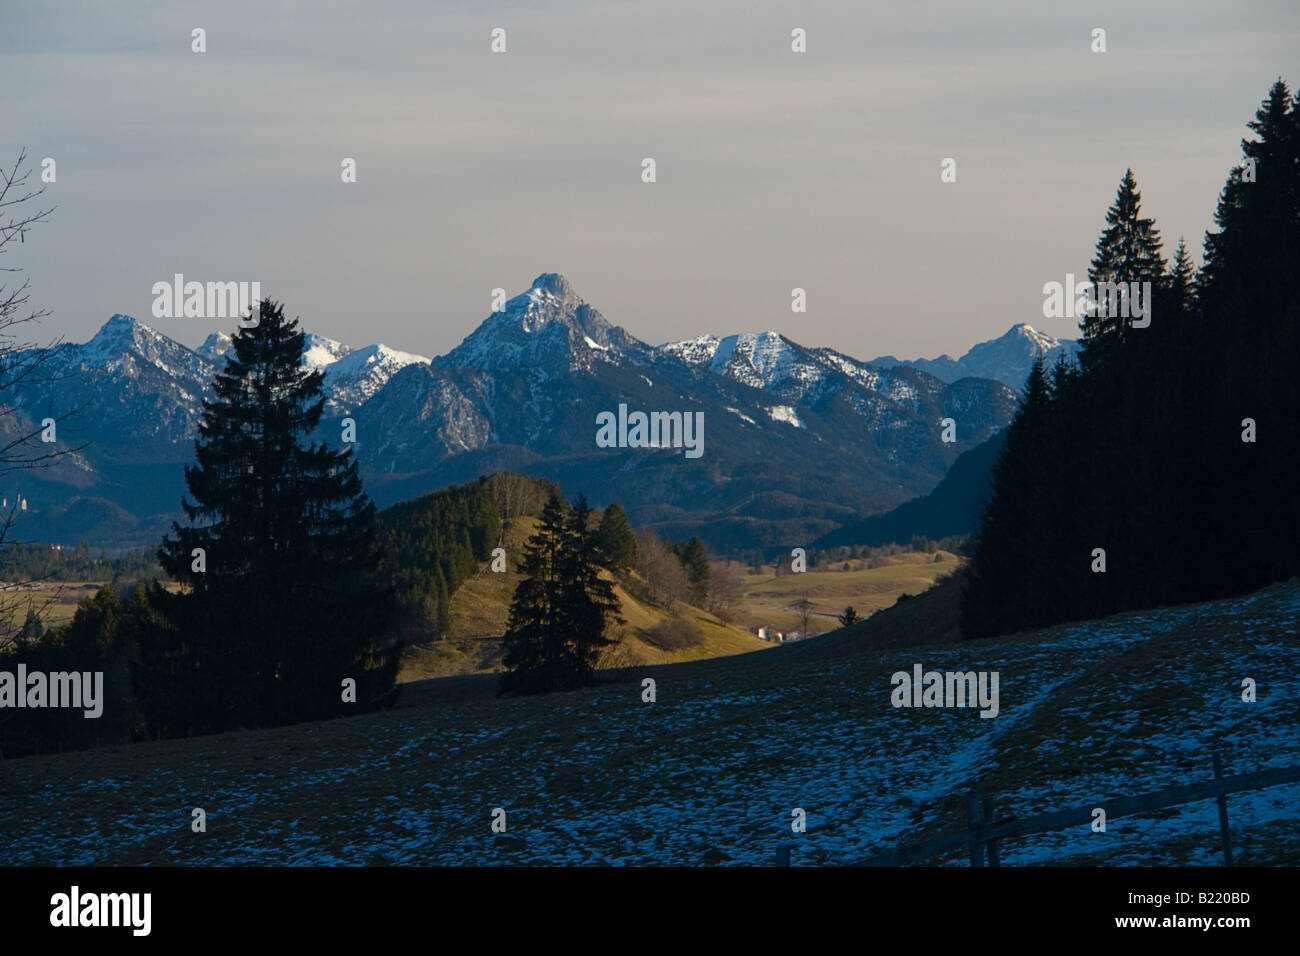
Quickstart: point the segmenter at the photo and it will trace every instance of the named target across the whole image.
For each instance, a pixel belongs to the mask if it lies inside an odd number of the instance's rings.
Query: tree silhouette
[[[1170,272],[1164,272],[1154,220],[1142,218],[1135,179],[1126,174],[1099,241],[1090,277],[1097,281],[1150,281],[1157,297],[1150,328],[1132,332],[1123,317],[1088,315],[1083,323],[1085,347],[1079,368],[1058,365],[1049,381],[1036,368],[997,464],[962,592],[962,631],[968,636],[988,635],[1150,606],[1208,600],[1247,591],[1300,573],[1300,495],[1300,452],[1293,423],[1300,419],[1300,392],[1293,379],[1300,362],[1300,290],[1289,278],[1300,258],[1300,104],[1279,78],[1248,125],[1256,137],[1242,141],[1243,162],[1231,170],[1221,194],[1199,273],[1181,241]],[[1098,547],[1106,552],[1105,571],[1092,557]]]
[[[528,541],[519,568],[524,577],[517,586],[511,605],[500,686],[502,693],[537,693],[578,687],[593,681],[596,661],[602,648],[615,642],[605,635],[611,624],[622,623],[612,585],[601,577],[593,536],[588,527],[592,512],[581,495],[568,510],[554,493],[543,509],[537,531]]]
[[[322,418],[322,373],[301,367],[304,334],[276,302],[261,302],[258,322],[234,335],[233,352],[214,382],[216,401],[206,401],[195,447],[197,464],[184,469],[191,500],[181,501],[189,526],[176,524],[157,552],[162,569],[182,587],[178,594],[155,584],[149,599],[161,614],[158,626],[143,629],[136,685],[154,732],[203,732],[323,718],[356,707],[375,707],[391,697],[401,644],[380,641],[391,607],[391,594],[367,582],[376,561],[375,508],[363,491],[352,449],[340,451],[306,440]],[[355,681],[356,703],[343,700],[346,680]]]
[[[1124,307],[1135,305],[1127,296],[1130,283],[1151,282],[1154,289],[1164,271],[1160,235],[1154,219],[1141,217],[1141,198],[1133,172],[1128,169],[1120,184],[1115,201],[1106,213],[1107,226],[1098,241],[1088,275],[1093,285],[1095,307],[1083,322],[1083,340],[1085,353],[1091,360],[1099,350],[1125,341],[1132,319],[1123,315]],[[1102,283],[1114,283],[1119,290],[1119,299],[1104,297],[1098,289]]]

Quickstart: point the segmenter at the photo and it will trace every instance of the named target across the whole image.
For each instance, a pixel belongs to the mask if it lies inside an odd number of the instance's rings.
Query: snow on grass
[[[163,863],[240,865],[497,864],[598,865],[769,864],[778,843],[795,843],[795,864],[844,864],[962,828],[967,789],[991,793],[999,814],[1028,815],[1210,778],[1210,747],[1223,747],[1231,774],[1300,762],[1300,644],[1293,630],[1300,611],[1300,583],[1241,599],[1136,614],[990,641],[887,652],[817,640],[729,660],[643,669],[619,684],[531,699],[496,699],[488,690],[461,700],[438,695],[381,714],[286,728],[2,763],[0,859],[13,864]],[[1206,801],[1143,818],[1115,818],[1102,835],[1085,828],[1004,841],[1004,863],[1174,864],[1219,862],[1217,805]],[[1239,861],[1272,863],[1297,861],[1297,785],[1229,797],[1229,810]],[[977,709],[894,709],[889,675],[919,662],[926,669],[1000,671],[1000,715],[982,720]],[[657,702],[641,702],[640,671],[657,679]],[[507,810],[507,833],[493,835],[488,824],[493,807]],[[190,832],[192,807],[208,811],[208,833]],[[1241,677],[1257,680],[1258,702],[1241,702]],[[791,833],[791,811],[807,811],[808,833]],[[930,862],[963,866],[963,853]]]

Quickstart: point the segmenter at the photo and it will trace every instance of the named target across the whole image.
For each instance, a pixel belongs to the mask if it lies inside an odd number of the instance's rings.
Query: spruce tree
[[[1296,572],[1294,541],[1300,532],[1300,497],[1294,495],[1299,457],[1291,437],[1300,411],[1300,391],[1293,382],[1300,355],[1300,303],[1295,282],[1288,280],[1300,258],[1300,104],[1280,78],[1272,85],[1248,127],[1257,137],[1242,140],[1242,162],[1233,168],[1221,194],[1214,218],[1220,230],[1206,234],[1200,297],[1201,317],[1197,344],[1205,358],[1199,369],[1201,422],[1197,495],[1188,505],[1202,515],[1202,541],[1215,541],[1217,554],[1234,556],[1231,568],[1204,566],[1208,584],[1237,591],[1251,583],[1280,579]],[[1244,418],[1254,418],[1259,437],[1254,444],[1240,441]]]
[[[561,603],[563,598],[561,579],[565,528],[564,509],[557,496],[552,496],[542,509],[537,530],[526,543],[519,569],[523,576],[514,593],[504,640],[503,671],[500,681],[501,690],[508,692],[538,692],[562,686],[564,680],[557,662],[562,658],[563,626]]]
[[[603,513],[596,535],[597,548],[606,566],[613,570],[628,570],[636,565],[637,557],[637,545],[635,536],[626,513],[618,502],[613,502]]]
[[[707,599],[709,588],[710,569],[707,551],[702,541],[696,535],[680,549],[680,559],[690,584],[688,599],[695,606],[703,606]]]
[[[1279,79],[1248,125],[1257,138],[1242,141],[1243,163],[1231,171],[1215,212],[1219,231],[1206,234],[1204,265],[1197,273],[1183,243],[1163,281],[1154,224],[1139,217],[1136,186],[1127,175],[1098,247],[1092,278],[1133,281],[1149,276],[1158,295],[1151,328],[1126,336],[1126,324],[1091,322],[1081,370],[1057,369],[1048,406],[1053,437],[1046,442],[1027,439],[1032,398],[1013,422],[984,515],[963,598],[963,631],[970,636],[1100,616],[1120,610],[1214,599],[1295,575],[1300,569],[1293,542],[1300,536],[1300,461],[1291,424],[1300,419],[1300,391],[1293,382],[1300,359],[1300,295],[1288,276],[1300,254],[1300,104]],[[1088,555],[1098,546],[1107,550],[1107,573],[1089,573]]]
[[[1050,549],[1045,537],[1051,533],[1053,506],[1050,489],[1054,458],[1051,386],[1040,358],[1034,364],[1024,390],[1021,403],[993,469],[990,492],[963,585],[961,632],[968,637],[979,637],[1027,628],[1045,618],[1041,588],[1044,576],[1052,571],[1045,559]]]
[[[591,510],[584,495],[579,494],[571,508],[567,529],[567,548],[564,554],[564,599],[571,622],[572,633],[567,645],[571,662],[569,670],[575,684],[591,683],[601,648],[615,642],[605,635],[610,624],[623,623],[619,611],[620,605],[611,583],[600,575],[599,557],[594,536],[589,530]]]
[[[1180,236],[1169,278],[1169,301],[1181,319],[1190,316],[1195,308],[1197,297],[1197,282],[1196,269],[1190,258],[1184,239]]]
[[[215,401],[207,401],[195,444],[197,464],[184,470],[191,499],[181,501],[189,526],[175,525],[157,553],[162,569],[182,587],[178,594],[156,585],[149,598],[163,623],[143,630],[138,686],[155,732],[203,732],[323,718],[356,707],[374,707],[391,696],[401,646],[380,640],[391,606],[391,595],[367,579],[376,562],[375,507],[364,493],[352,449],[340,451],[308,440],[323,413],[322,372],[305,370],[301,363],[304,335],[295,320],[285,320],[281,304],[261,302],[258,321],[234,335],[232,355],[214,381]],[[344,700],[345,680],[355,681],[355,703]]]
[[[35,639],[39,638],[45,634],[46,629],[39,613],[33,608],[29,607],[20,633],[21,639]]]
[[[1086,360],[1095,357],[1096,353],[1128,338],[1127,331],[1132,319],[1123,317],[1123,300],[1111,301],[1103,298],[1098,291],[1100,283],[1122,284],[1125,296],[1130,283],[1152,282],[1153,291],[1164,271],[1160,236],[1153,219],[1141,217],[1141,198],[1133,172],[1129,168],[1121,181],[1115,201],[1106,213],[1107,226],[1098,241],[1088,275],[1093,285],[1095,307],[1082,323]]]
[[[612,585],[600,577],[593,537],[587,529],[591,511],[581,496],[569,512],[554,492],[543,508],[538,529],[526,545],[520,568],[524,577],[516,589],[510,611],[500,683],[502,692],[533,693],[574,688],[591,682],[600,648],[612,642],[605,634],[610,624],[621,621]]]

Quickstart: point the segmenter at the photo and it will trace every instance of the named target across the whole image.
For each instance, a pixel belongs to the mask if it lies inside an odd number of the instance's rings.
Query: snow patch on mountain
[[[381,344],[346,351],[341,358],[322,366],[325,374],[325,388],[334,404],[343,408],[354,409],[378,392],[401,369],[416,363],[429,364],[430,358],[393,349]],[[310,364],[305,351],[304,364]]]
[[[233,346],[233,336],[225,331],[212,332],[195,351],[199,355],[209,361],[215,362],[226,354]]]
[[[814,362],[808,361],[808,352],[776,332],[766,331],[757,333],[740,333],[719,338],[708,334],[691,340],[661,345],[655,350],[657,354],[672,357],[693,366],[707,366],[710,371],[755,388],[770,389],[788,382],[803,389],[816,384],[824,377]]]
[[[335,340],[312,333],[307,333],[304,338],[304,343],[302,357],[302,364],[309,369],[326,368],[338,362],[352,352],[351,348]],[[384,348],[384,346],[372,346],[369,348]]]
[[[798,428],[806,428],[806,426],[792,407],[787,405],[779,405],[768,408],[769,416],[775,421],[784,422]]]
[[[128,315],[115,314],[86,344],[61,346],[60,356],[67,367],[98,368],[113,374],[136,378],[141,361],[161,371],[175,391],[175,398],[193,415],[199,414],[201,399],[210,396],[211,379],[226,357],[233,354],[233,336],[225,331],[212,332],[198,348],[191,350]],[[430,362],[426,357],[389,348],[381,343],[357,349],[313,332],[304,335],[302,362],[304,369],[324,371],[324,391],[331,411],[350,411],[374,395],[405,365]]]
[[[83,345],[65,346],[80,364],[87,367],[118,367],[128,356],[167,371],[179,362],[193,367],[194,353],[131,316],[116,313],[105,323],[91,340]]]
[[[673,343],[668,343],[658,346],[655,351],[660,354],[671,356],[689,365],[695,366],[709,363],[717,350],[720,340],[715,336],[706,334],[691,340]]]

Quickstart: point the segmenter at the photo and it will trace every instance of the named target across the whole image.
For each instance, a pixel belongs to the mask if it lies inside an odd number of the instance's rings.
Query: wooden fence
[[[862,866],[891,866],[906,865],[961,848],[967,848],[971,866],[1000,866],[1000,842],[1009,838],[1091,825],[1096,808],[1104,809],[1107,823],[1116,818],[1136,815],[1213,798],[1217,800],[1221,842],[1225,863],[1232,864],[1232,849],[1227,807],[1228,794],[1256,790],[1300,781],[1300,765],[1225,777],[1221,756],[1216,752],[1213,757],[1214,779],[1134,796],[1120,797],[1038,815],[1025,819],[1008,818],[998,819],[994,813],[992,796],[981,797],[973,791],[966,794],[967,829],[901,848],[857,863]],[[790,865],[790,845],[777,847],[776,860],[778,865]]]

